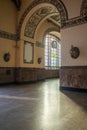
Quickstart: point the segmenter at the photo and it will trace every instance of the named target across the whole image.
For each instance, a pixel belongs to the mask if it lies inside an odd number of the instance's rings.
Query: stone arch
[[[36,6],[41,3],[48,3],[54,5],[57,9],[59,11],[61,20],[61,24],[63,24],[67,19],[68,21],[68,14],[66,9],[65,6],[61,0],[34,0],[28,7],[24,12],[19,22],[18,28],[17,31],[17,36],[19,40],[20,36],[21,28],[25,18],[31,9],[32,9]]]

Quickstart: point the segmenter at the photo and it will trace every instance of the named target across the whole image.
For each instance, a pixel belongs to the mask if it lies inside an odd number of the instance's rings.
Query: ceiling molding
[[[87,16],[87,0],[83,0],[82,3],[80,11],[80,16]]]
[[[87,23],[87,16],[81,16],[77,17],[70,19],[62,24],[62,29],[66,29],[67,28],[76,26]]]
[[[80,11],[80,16],[66,20],[62,25],[62,29],[63,29],[76,26],[87,23],[87,0],[83,0],[82,3]]]

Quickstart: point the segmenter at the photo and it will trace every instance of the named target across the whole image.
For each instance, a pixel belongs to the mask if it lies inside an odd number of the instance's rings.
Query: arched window
[[[60,40],[54,36],[52,35],[47,34],[45,38],[45,52],[44,50],[45,54],[44,53],[45,57],[45,68],[48,69],[59,69],[59,68],[61,64],[61,49]]]

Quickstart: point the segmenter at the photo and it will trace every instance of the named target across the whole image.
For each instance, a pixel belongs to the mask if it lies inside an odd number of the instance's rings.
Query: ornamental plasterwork
[[[27,7],[22,16],[19,23],[17,30],[17,34],[10,34],[9,32],[1,31],[0,32],[0,37],[9,39],[14,40],[18,40],[20,37],[20,33],[22,25],[26,16],[29,12],[31,10],[36,6],[39,4],[44,3],[42,4],[47,3],[54,5],[58,10],[61,18],[61,25],[62,25],[61,27],[62,29],[78,25],[82,24],[87,23],[87,0],[83,0],[81,8],[80,16],[76,17],[78,18],[68,19],[68,16],[67,11],[62,1],[58,0],[34,0],[33,3],[32,3]]]
[[[43,7],[38,10],[32,15],[31,16],[28,21],[25,28],[24,33],[24,35],[28,37],[33,38],[34,36],[35,31],[40,21],[46,16],[52,13],[53,15],[53,13],[57,13],[58,14],[53,17],[54,16],[50,17],[55,20],[57,23],[59,21],[60,24],[60,16],[56,8],[49,7],[47,6],[48,7]]]
[[[83,0],[81,10],[81,16],[87,16],[87,0]]]
[[[18,35],[14,34],[0,30],[0,37],[3,38],[13,40],[17,41],[15,40],[17,40],[17,36]]]
[[[72,19],[68,19],[68,14],[65,6],[61,0],[35,0],[31,3],[32,4],[28,6],[28,9],[27,7],[23,14],[20,20],[17,32],[17,36],[20,37],[20,32],[22,25],[23,22],[26,16],[29,12],[29,11],[39,4],[44,3],[42,4],[47,3],[54,5],[56,7],[59,12],[61,20],[61,27],[62,29],[70,27],[75,26],[82,24],[87,23],[87,14],[86,16],[87,12],[87,0],[83,0],[81,8],[80,16],[77,17]]]
[[[60,15],[61,19],[61,23],[67,20],[68,18],[67,11],[62,1],[58,0],[34,0],[28,7],[28,9],[27,7],[23,14],[20,20],[19,25],[17,31],[18,38],[19,36],[20,38],[20,33],[22,25],[26,16],[30,11],[31,10],[36,6],[43,3],[44,5],[44,3],[47,4],[45,3],[49,4],[54,5],[57,9]]]
[[[75,26],[80,25],[86,23],[87,23],[87,16],[81,17],[80,15],[79,17],[70,19],[62,24],[62,29],[65,29],[66,28]]]
[[[62,29],[75,26],[82,24],[87,23],[87,0],[83,0],[82,3],[82,4],[80,12],[80,16],[79,16],[75,18],[70,19],[66,21],[62,24]]]
[[[56,21],[57,24],[58,22],[58,24],[61,28],[61,21],[60,14],[55,15],[51,16],[52,19]]]

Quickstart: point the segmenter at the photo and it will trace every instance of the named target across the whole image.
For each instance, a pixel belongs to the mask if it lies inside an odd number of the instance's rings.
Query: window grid
[[[61,63],[61,52],[59,40],[55,37],[51,35],[46,35],[45,40],[45,68],[48,69],[58,69],[60,67]]]

